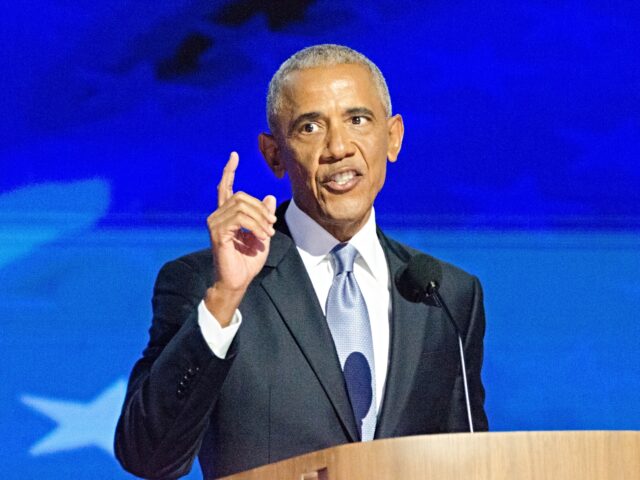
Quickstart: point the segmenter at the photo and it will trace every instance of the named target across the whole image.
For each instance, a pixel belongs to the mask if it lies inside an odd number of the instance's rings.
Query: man
[[[408,301],[399,294],[393,278],[417,252],[390,239],[376,228],[373,202],[384,183],[387,161],[396,162],[404,132],[401,115],[392,115],[387,86],[378,68],[361,54],[342,46],[320,45],[301,50],[283,64],[270,82],[267,105],[270,134],[259,135],[259,148],[276,177],[289,176],[294,199],[278,208],[272,195],[259,200],[246,193],[232,191],[239,156],[232,152],[218,187],[218,209],[207,219],[212,247],[166,264],[158,275],[153,298],[154,317],[148,345],[133,371],[116,435],[116,455],[126,469],[146,478],[175,478],[188,472],[197,454],[206,479],[221,476],[341,443],[405,435],[469,430],[455,330],[438,307]],[[481,288],[477,279],[444,262],[441,291],[460,325],[466,356],[474,429],[487,429],[481,378],[484,320]]]

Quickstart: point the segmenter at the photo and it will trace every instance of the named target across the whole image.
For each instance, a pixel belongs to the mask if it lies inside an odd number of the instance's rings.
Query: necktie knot
[[[335,275],[339,275],[345,272],[352,272],[355,259],[358,253],[355,247],[348,243],[340,243],[331,252],[335,260],[336,266],[336,270]]]

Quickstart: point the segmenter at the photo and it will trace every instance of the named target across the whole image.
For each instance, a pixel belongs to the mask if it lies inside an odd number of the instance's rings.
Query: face
[[[403,134],[402,118],[398,115],[388,118],[372,78],[366,67],[354,64],[305,69],[288,74],[282,94],[283,107],[278,116],[278,129],[272,135],[264,134],[260,135],[260,148],[274,173],[281,178],[286,172],[290,180],[294,199],[300,208],[339,240],[347,241],[364,225],[369,217],[373,203],[385,180],[387,160],[394,162],[400,150]]]

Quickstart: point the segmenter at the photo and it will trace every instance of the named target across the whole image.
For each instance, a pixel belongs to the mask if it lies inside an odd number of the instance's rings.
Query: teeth
[[[333,176],[332,175],[332,180],[338,184],[339,185],[343,185],[345,184],[354,178],[355,174],[353,171],[349,171],[345,172],[339,173]]]

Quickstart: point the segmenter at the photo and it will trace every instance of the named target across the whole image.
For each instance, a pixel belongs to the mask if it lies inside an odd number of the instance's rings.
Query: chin
[[[322,213],[328,223],[336,225],[346,225],[361,222],[363,218],[366,218],[369,212],[371,207],[363,205],[359,202],[354,205],[355,202],[334,202]]]

